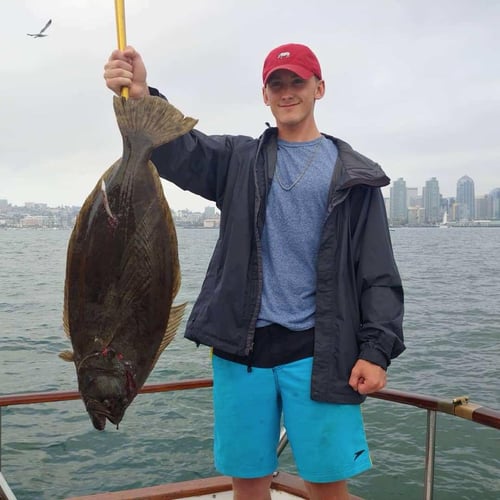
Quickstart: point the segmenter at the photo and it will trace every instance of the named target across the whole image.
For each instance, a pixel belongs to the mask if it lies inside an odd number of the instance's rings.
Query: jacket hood
[[[379,164],[375,162],[356,151],[347,143],[339,139],[330,136],[326,136],[335,142],[342,158],[343,168],[339,178],[338,179],[339,189],[345,189],[358,184],[363,184],[374,187],[382,187],[390,184],[390,179],[385,173]]]
[[[356,151],[346,142],[333,136],[322,133],[323,136],[335,143],[342,158],[342,171],[337,179],[338,185],[338,189],[346,189],[359,184],[363,184],[374,187],[382,187],[390,184],[390,179],[385,173],[380,165],[372,160]],[[261,145],[264,145],[273,139],[276,140],[278,129],[275,127],[268,127],[260,137]]]

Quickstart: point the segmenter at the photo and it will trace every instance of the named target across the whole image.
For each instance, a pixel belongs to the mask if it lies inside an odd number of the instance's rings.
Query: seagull
[[[39,33],[33,34],[28,33],[27,35],[36,38],[45,37],[48,35],[43,32],[51,25],[52,21],[53,20],[49,19],[45,26],[41,29]]]

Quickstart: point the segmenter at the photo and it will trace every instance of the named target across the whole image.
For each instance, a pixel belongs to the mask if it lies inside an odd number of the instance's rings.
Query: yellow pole
[[[124,0],[115,0],[115,11],[117,34],[118,46],[119,50],[124,50],[126,46],[126,40],[125,17],[125,11]],[[129,96],[129,91],[128,87],[121,87],[121,96],[127,100]]]

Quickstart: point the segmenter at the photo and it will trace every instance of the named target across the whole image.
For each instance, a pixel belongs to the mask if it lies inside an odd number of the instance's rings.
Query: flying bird
[[[44,33],[47,28],[51,25],[52,21],[50,18],[47,23],[45,25],[40,31],[39,33],[33,34],[28,33],[27,35],[36,38],[45,37],[48,35]]]

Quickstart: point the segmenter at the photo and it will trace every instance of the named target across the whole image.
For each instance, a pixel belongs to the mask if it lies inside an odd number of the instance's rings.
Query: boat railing
[[[485,426],[500,429],[500,411],[471,402],[468,396],[462,396],[451,399],[442,399],[435,397],[402,391],[385,389],[369,395],[370,397],[395,403],[419,408],[427,411],[427,420],[423,496],[423,500],[432,500],[433,495],[437,414],[444,413],[472,421]],[[15,498],[2,473],[2,407],[66,401],[81,399],[78,391],[49,391],[45,392],[0,395],[0,500],[14,500]],[[189,379],[174,382],[145,385],[139,392],[143,394],[205,388],[212,387],[213,381],[209,378]],[[285,429],[282,429],[277,452],[279,456],[287,445],[288,441]]]

